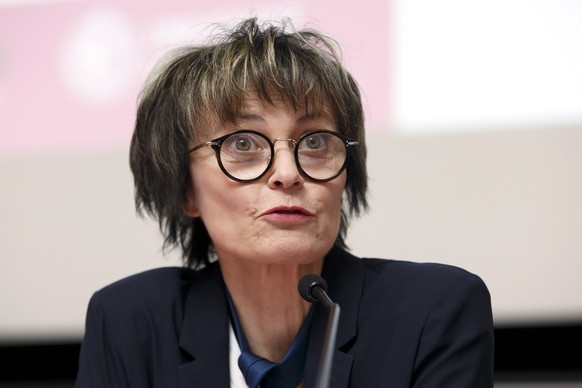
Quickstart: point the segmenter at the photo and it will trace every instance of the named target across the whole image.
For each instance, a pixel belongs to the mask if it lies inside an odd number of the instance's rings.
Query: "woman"
[[[345,238],[349,218],[365,210],[367,185],[363,116],[358,86],[341,64],[333,42],[314,31],[287,31],[287,26],[261,25],[249,18],[215,43],[179,50],[153,73],[141,96],[131,148],[130,162],[135,181],[137,208],[158,219],[167,246],[181,247],[185,268],[155,269],[120,281],[97,292],[90,301],[76,387],[312,387],[317,373],[328,312],[303,300],[297,291],[298,280],[305,274],[321,274],[329,286],[329,296],[342,307],[330,387],[492,387],[492,321],[488,290],[478,277],[458,268],[443,265],[356,258],[346,251]]]

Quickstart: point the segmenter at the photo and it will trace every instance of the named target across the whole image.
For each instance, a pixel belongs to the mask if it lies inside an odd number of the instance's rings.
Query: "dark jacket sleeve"
[[[493,327],[490,297],[488,290],[480,278],[470,273],[462,273],[452,279],[442,288],[442,292],[436,292],[422,332],[415,362],[414,388],[443,387],[462,388],[466,387],[477,388],[489,388],[493,386]]]
[[[115,342],[108,330],[107,319],[103,305],[99,297],[99,292],[93,295],[90,301],[86,318],[85,336],[81,348],[79,360],[79,365],[75,388],[101,388],[106,387],[110,388],[125,387],[129,386],[119,355],[116,351]]]

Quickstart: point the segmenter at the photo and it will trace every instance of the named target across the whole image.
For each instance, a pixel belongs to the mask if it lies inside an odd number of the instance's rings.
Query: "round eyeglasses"
[[[300,173],[311,180],[319,182],[326,182],[334,179],[340,175],[346,167],[349,148],[358,145],[358,141],[353,141],[338,133],[327,130],[320,130],[309,132],[301,136],[299,140],[278,138],[272,141],[262,133],[252,130],[240,130],[190,148],[189,154],[207,145],[214,149],[216,158],[223,173],[231,179],[238,182],[250,182],[260,179],[271,167],[274,157],[274,144],[278,141],[285,141],[293,143],[293,149],[296,165]]]

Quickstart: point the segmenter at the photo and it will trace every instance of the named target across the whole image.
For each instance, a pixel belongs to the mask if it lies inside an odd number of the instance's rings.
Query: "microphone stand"
[[[312,295],[329,310],[329,312],[322,350],[320,360],[318,373],[315,385],[316,388],[328,388],[330,383],[332,365],[340,313],[340,309],[339,305],[331,300],[323,288],[317,286],[312,288]]]
[[[328,319],[321,353],[318,371],[315,384],[315,388],[328,388],[330,384],[332,366],[340,314],[340,308],[338,304],[333,302],[327,294],[327,284],[324,279],[317,275],[313,274],[306,274],[300,280],[298,286],[298,290],[303,299],[311,303],[319,302],[329,310],[328,314]]]

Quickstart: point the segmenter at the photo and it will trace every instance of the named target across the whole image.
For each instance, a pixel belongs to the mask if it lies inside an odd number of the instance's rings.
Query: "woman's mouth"
[[[303,219],[314,216],[312,214],[304,208],[299,206],[276,206],[262,213],[260,217],[270,217],[268,218],[278,217],[286,219]]]

